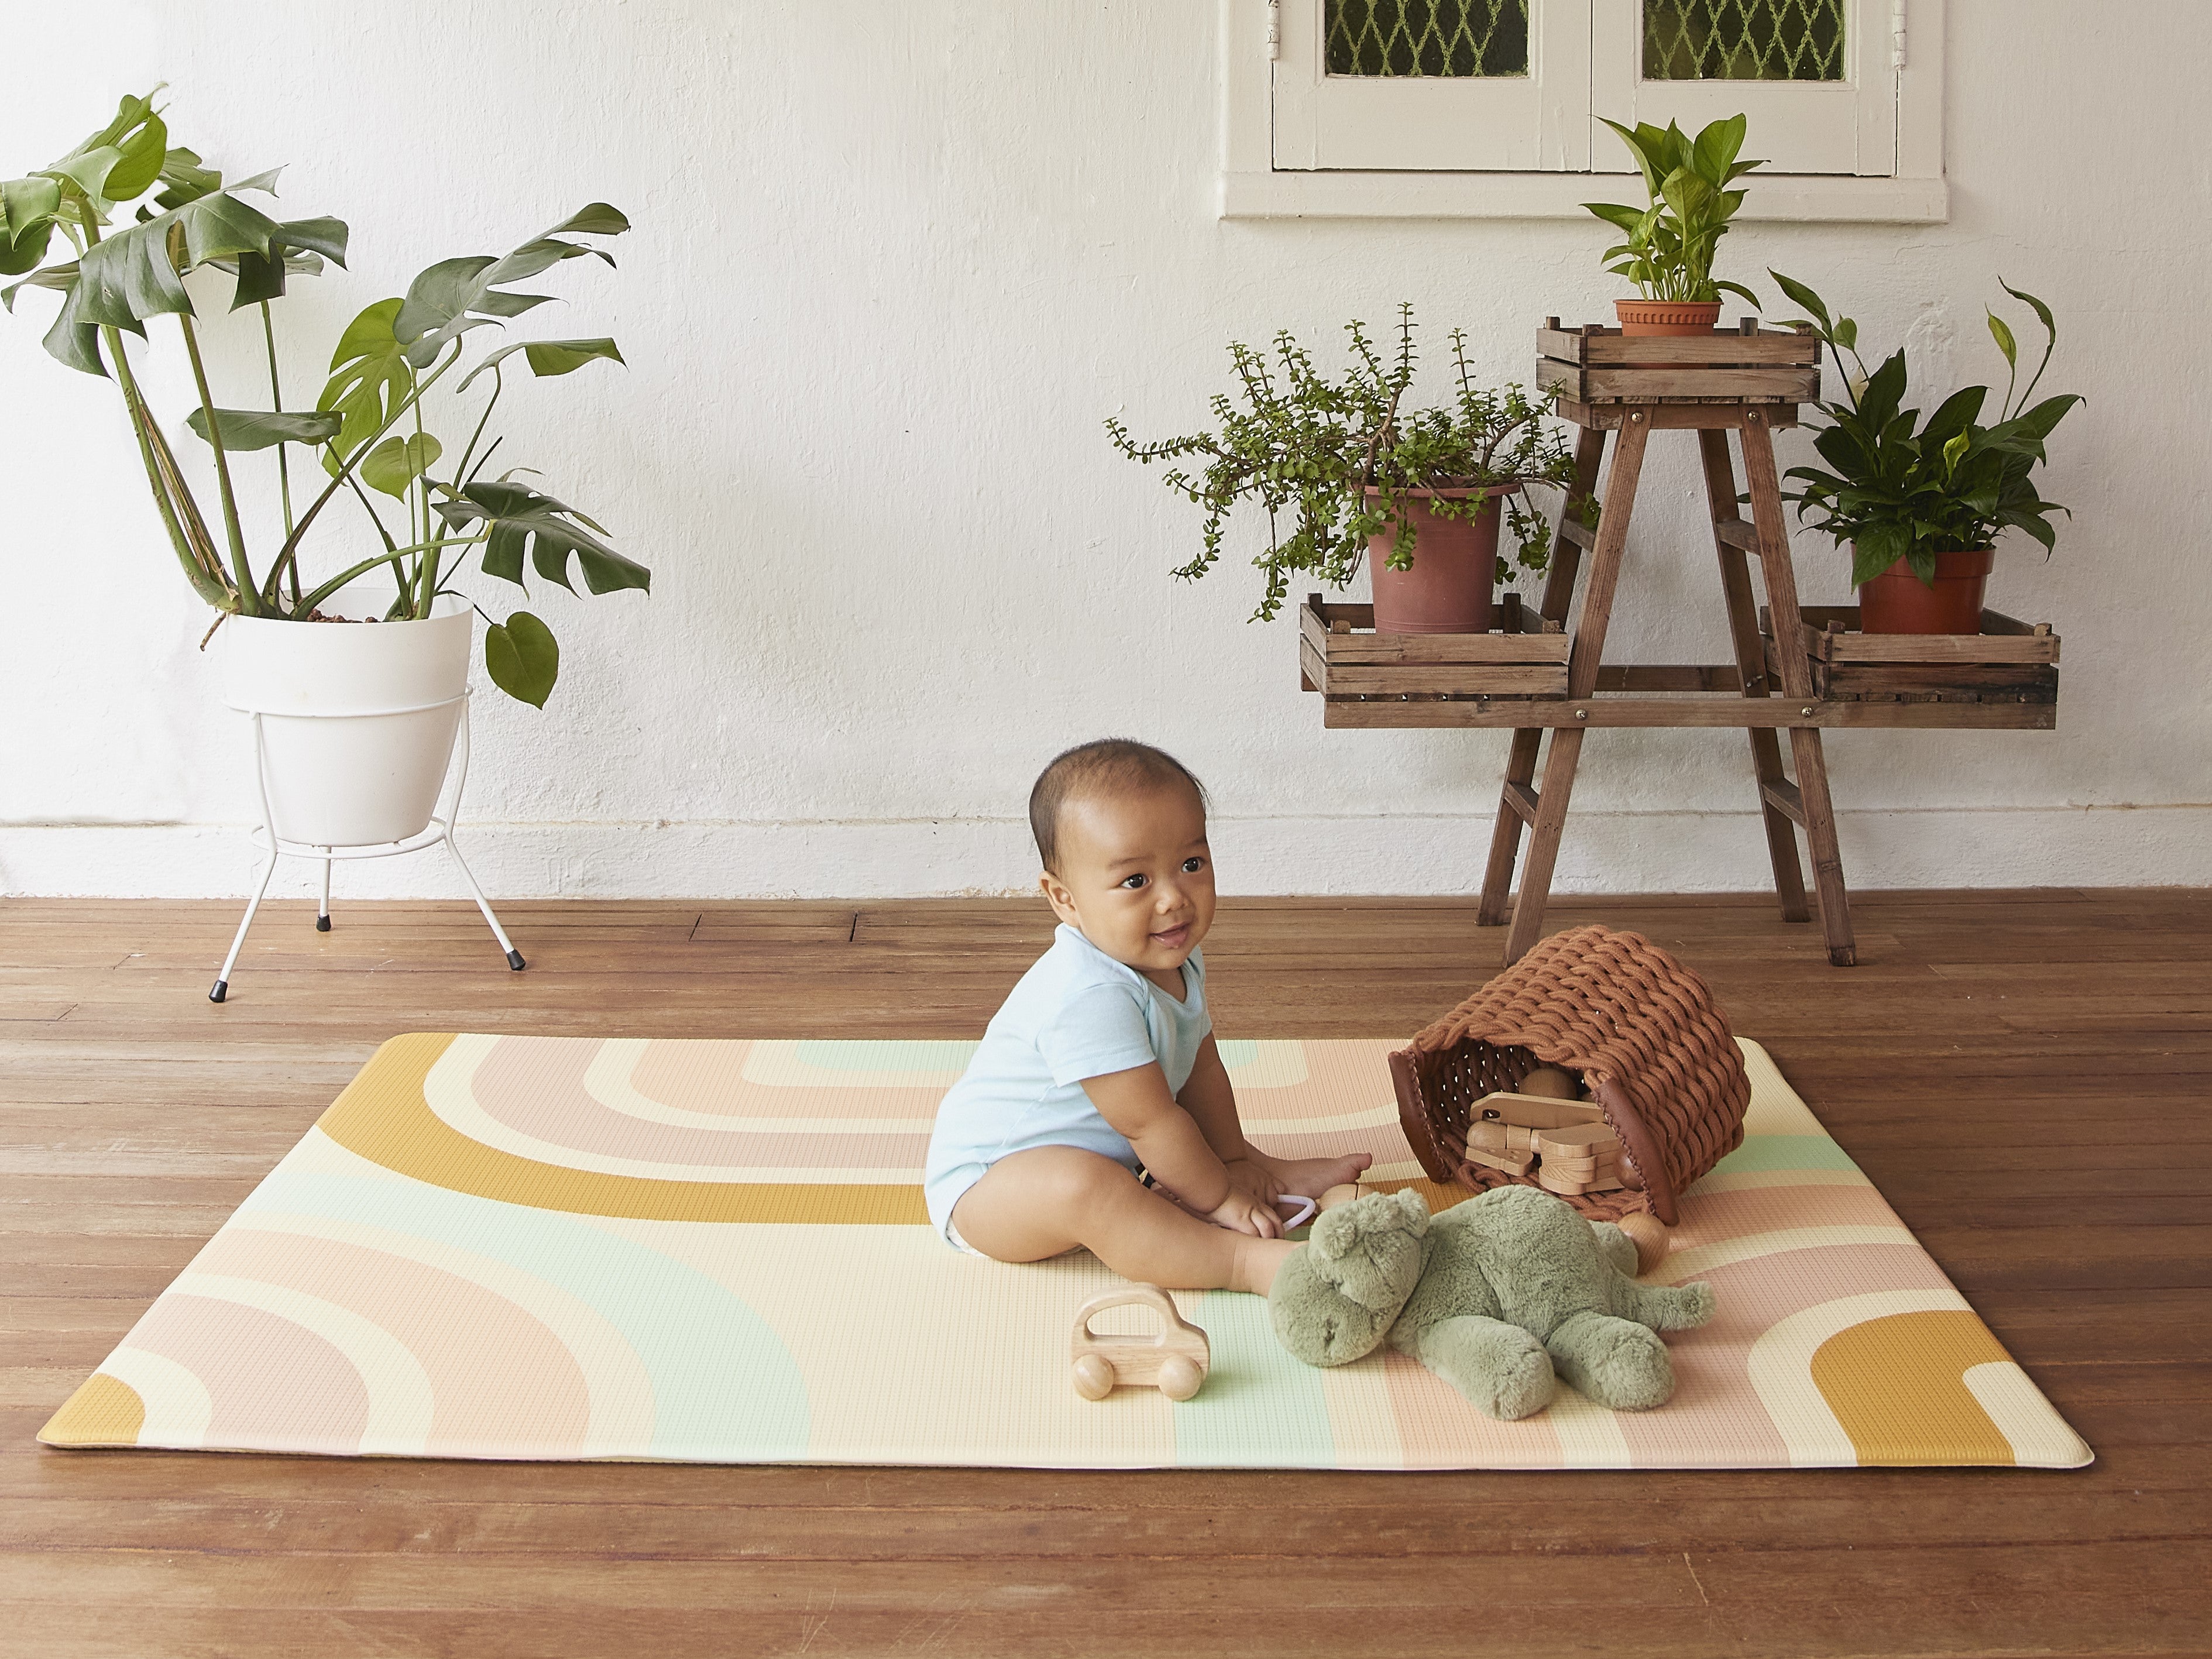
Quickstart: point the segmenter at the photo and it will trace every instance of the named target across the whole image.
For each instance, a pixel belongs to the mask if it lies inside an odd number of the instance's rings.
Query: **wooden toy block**
[[[1474,1103],[1469,1117],[1476,1121],[1493,1113],[1498,1121],[1528,1128],[1548,1129],[1602,1121],[1604,1113],[1595,1103],[1548,1098],[1501,1092],[1491,1094]]]
[[[1571,1100],[1578,1099],[1581,1091],[1581,1079],[1571,1073],[1558,1066],[1542,1066],[1531,1072],[1521,1080],[1516,1091],[1525,1096]]]
[[[1508,1150],[1514,1152],[1535,1152],[1534,1136],[1538,1131],[1516,1124],[1507,1124],[1506,1128],[1506,1142]]]
[[[1493,1152],[1469,1146],[1465,1154],[1469,1162],[1496,1169],[1517,1176],[1528,1174],[1535,1163],[1533,1153],[1507,1152]]]
[[[1540,1155],[1574,1158],[1602,1157],[1619,1147],[1618,1137],[1610,1126],[1601,1121],[1537,1131],[1534,1147]]]
[[[1589,1183],[1555,1173],[1548,1164],[1537,1166],[1534,1178],[1545,1190],[1564,1196],[1581,1196],[1591,1189]]]
[[[1620,1218],[1616,1224],[1637,1248],[1638,1277],[1650,1274],[1665,1260],[1672,1246],[1672,1231],[1647,1212],[1636,1212]]]
[[[1182,1319],[1166,1291],[1156,1285],[1139,1284],[1095,1297],[1079,1311],[1071,1341],[1071,1356],[1075,1390],[1086,1400],[1103,1400],[1117,1386],[1155,1386],[1171,1401],[1189,1400],[1200,1389],[1210,1366],[1210,1345],[1203,1330]],[[1090,1328],[1091,1319],[1106,1310],[1126,1305],[1146,1305],[1159,1314],[1164,1323],[1158,1335],[1098,1334]]]
[[[1587,1182],[1597,1180],[1606,1167],[1596,1158],[1566,1158],[1546,1153],[1542,1158],[1540,1169],[1553,1172],[1558,1178]]]
[[[1495,1154],[1504,1154],[1510,1149],[1510,1127],[1501,1121],[1477,1121],[1468,1124],[1466,1139],[1469,1149],[1478,1149]]]

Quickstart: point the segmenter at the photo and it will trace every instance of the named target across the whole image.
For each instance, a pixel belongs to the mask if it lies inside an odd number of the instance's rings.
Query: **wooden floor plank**
[[[507,973],[470,905],[341,902],[328,936],[297,900],[269,908],[219,1008],[204,994],[238,915],[234,902],[0,900],[0,1630],[43,1655],[794,1653],[1425,1655],[1881,1655],[2202,1653],[2212,1612],[2212,893],[2057,890],[1855,895],[1863,967],[1830,970],[1813,929],[1782,926],[1759,894],[1554,900],[1552,927],[1596,921],[1641,929],[1704,972],[1739,1033],[1757,1038],[2100,1456],[2085,1472],[1900,1470],[1434,1475],[502,1465],[47,1451],[31,1435],[386,1036],[415,1029],[702,1036],[972,1036],[1050,935],[1035,900],[511,903],[501,913],[532,966]],[[1216,1019],[1225,1035],[1402,1036],[1495,972],[1503,943],[1462,899],[1227,900],[1206,951]]]

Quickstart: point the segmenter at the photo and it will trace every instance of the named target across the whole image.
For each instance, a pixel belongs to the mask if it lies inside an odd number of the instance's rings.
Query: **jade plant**
[[[385,620],[426,619],[476,549],[483,573],[525,587],[525,559],[542,579],[569,588],[572,557],[592,594],[649,586],[649,570],[614,550],[593,519],[489,464],[501,441],[483,441],[514,355],[538,378],[562,375],[595,360],[623,361],[612,338],[516,341],[471,356],[474,330],[501,326],[550,299],[513,286],[573,258],[613,258],[579,238],[611,238],[629,228],[616,208],[596,203],[505,254],[444,258],[418,274],[405,294],[364,307],[342,332],[313,410],[285,407],[273,308],[292,281],[345,263],[349,228],[331,216],[277,221],[246,198],[276,196],[275,170],[230,183],[191,149],[173,145],[151,94],[124,98],[114,119],[52,166],[0,185],[0,275],[19,278],[0,292],[9,311],[25,287],[58,291],[63,302],[43,343],[62,364],[118,385],[162,527],[192,588],[222,617],[335,622],[319,608],[349,584],[384,569],[394,585]],[[220,537],[144,392],[125,335],[146,348],[173,321],[199,400],[182,423],[210,452]],[[216,397],[199,307],[210,297],[203,271],[230,279],[229,313],[252,312],[267,371],[266,408]],[[493,682],[518,699],[542,707],[558,678],[559,647],[542,619],[520,609],[486,629],[485,666]],[[328,574],[302,575],[302,552],[326,508],[342,495],[368,516],[382,550]],[[283,539],[264,558],[252,544],[239,507],[245,456],[271,451]],[[434,417],[470,430],[456,459],[434,428]],[[118,210],[137,202],[130,223],[116,227]],[[292,449],[313,461],[295,470]]]
[[[1548,526],[1523,493],[1530,484],[1567,491],[1575,462],[1559,432],[1518,384],[1484,386],[1467,359],[1463,331],[1451,332],[1452,382],[1449,400],[1428,409],[1406,407],[1418,365],[1412,307],[1401,306],[1396,346],[1385,355],[1358,320],[1346,324],[1352,362],[1340,378],[1328,375],[1288,331],[1275,336],[1273,357],[1241,343],[1229,347],[1242,404],[1222,393],[1212,399],[1216,428],[1153,443],[1137,443],[1117,418],[1104,422],[1116,450],[1139,463],[1172,462],[1164,482],[1206,512],[1200,552],[1174,574],[1188,580],[1202,577],[1218,559],[1227,520],[1241,503],[1257,503],[1269,520],[1268,546],[1252,560],[1265,584],[1253,621],[1273,617],[1290,595],[1292,576],[1310,574],[1338,589],[1352,580],[1373,537],[1390,535],[1389,568],[1411,569],[1418,553],[1418,529],[1407,508],[1415,497],[1439,517],[1473,520],[1490,505],[1481,494],[1461,498],[1425,494],[1447,489],[1503,491],[1520,568],[1540,573],[1549,562]],[[1513,569],[1501,553],[1495,579],[1507,581]]]
[[[1784,498],[1796,503],[1801,520],[1853,547],[1853,585],[1861,586],[1901,560],[1920,581],[1933,586],[1939,551],[1984,551],[2005,528],[2021,529],[2049,550],[2056,544],[2051,514],[2069,510],[2040,498],[2031,475],[2045,459],[2045,439],[2081,398],[2069,392],[2030,404],[2056,347],[2055,318],[2045,301],[1999,282],[2007,293],[2030,307],[2046,335],[2043,355],[2024,390],[2019,387],[2018,343],[2010,325],[1985,307],[1988,329],[2009,371],[1996,423],[1984,426],[1980,419],[1990,386],[1968,386],[1951,394],[1923,422],[1919,409],[1905,407],[1909,369],[1901,348],[1869,374],[1856,350],[1857,325],[1851,317],[1832,317],[1820,295],[1802,283],[1771,271],[1784,294],[1810,314],[1792,325],[1808,327],[1826,345],[1844,384],[1844,399],[1816,404],[1825,422],[1814,428],[1814,446],[1826,466],[1793,466],[1784,477],[1802,485]]]
[[[1711,275],[1717,248],[1747,192],[1729,187],[1735,179],[1765,162],[1737,159],[1747,132],[1747,117],[1741,114],[1708,125],[1692,140],[1674,122],[1662,130],[1645,123],[1632,128],[1605,119],[1631,149],[1648,191],[1646,206],[1584,203],[1584,209],[1623,233],[1624,240],[1604,252],[1608,270],[1630,279],[1646,300],[1695,302],[1717,302],[1726,291],[1759,306],[1750,289]]]

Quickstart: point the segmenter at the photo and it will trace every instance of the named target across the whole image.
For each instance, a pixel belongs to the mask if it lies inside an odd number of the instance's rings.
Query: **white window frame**
[[[1761,134],[1784,125],[1792,96],[1818,100],[1783,144],[1796,171],[1759,171],[1741,216],[1747,221],[1942,222],[1949,216],[1942,161],[1943,0],[1853,0],[1849,82],[1641,82],[1639,58],[1628,56],[1637,0],[1532,0],[1530,77],[1328,77],[1322,64],[1322,0],[1220,0],[1224,131],[1221,217],[1580,217],[1594,178],[1633,172],[1625,148],[1594,116],[1696,125],[1741,108],[1752,115],[1751,153],[1772,153]]]

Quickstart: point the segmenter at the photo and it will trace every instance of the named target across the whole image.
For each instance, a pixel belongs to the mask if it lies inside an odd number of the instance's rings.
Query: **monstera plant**
[[[515,356],[541,380],[622,356],[612,338],[532,340],[476,351],[475,331],[501,327],[550,299],[514,286],[573,258],[614,259],[592,241],[629,228],[621,211],[596,202],[507,252],[444,258],[419,273],[404,295],[370,303],[342,332],[313,409],[285,407],[273,307],[293,281],[345,263],[349,228],[332,216],[278,221],[258,204],[276,197],[276,171],[229,182],[191,149],[173,145],[151,94],[124,98],[113,120],[50,166],[1,184],[0,301],[12,312],[27,287],[61,295],[45,347],[68,368],[113,380],[125,403],[161,525],[193,590],[225,617],[334,622],[320,608],[349,585],[382,571],[392,583],[385,621],[426,620],[475,556],[482,574],[526,587],[526,568],[571,591],[572,564],[592,594],[649,587],[650,571],[613,549],[599,523],[507,471],[489,471],[501,441],[485,438]],[[207,447],[216,510],[209,513],[147,396],[133,360],[167,335],[183,348],[198,401],[182,425]],[[542,618],[520,610],[485,630],[484,666],[511,696],[542,708],[558,677],[559,647]],[[228,279],[228,313],[254,313],[267,398],[216,397],[203,336],[210,270]],[[372,524],[380,551],[334,570],[302,571],[313,532],[341,495]],[[249,456],[265,453],[281,517],[282,541],[256,548],[239,506]],[[458,451],[438,433],[468,432]]]

